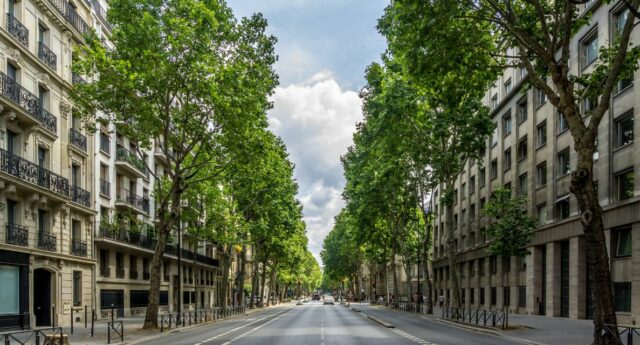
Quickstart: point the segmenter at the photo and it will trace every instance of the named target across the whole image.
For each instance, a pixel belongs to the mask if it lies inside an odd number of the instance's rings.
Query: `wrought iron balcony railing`
[[[69,197],[69,184],[67,179],[35,164],[23,158],[13,154],[3,149],[0,149],[0,171],[7,173],[27,182],[37,185],[65,197]]]
[[[111,29],[111,25],[107,20],[107,10],[100,4],[98,0],[91,0],[92,7],[95,9],[96,13],[98,16],[103,22],[107,27],[110,31]]]
[[[84,21],[76,11],[74,7],[66,0],[49,0],[49,1],[67,21],[83,35],[88,33],[90,29],[89,25]]]
[[[39,42],[38,45],[38,56],[42,62],[43,62],[48,66],[55,71],[57,67],[57,57],[55,53],[45,44],[43,42]]]
[[[110,191],[111,190],[110,186],[110,182],[106,180],[102,179],[100,179],[100,194],[109,197],[111,196]]]
[[[69,130],[69,134],[70,138],[69,139],[71,144],[76,147],[86,152],[87,150],[87,140],[86,136],[79,132],[78,130],[72,128]]]
[[[49,251],[54,251],[54,253],[57,249],[57,238],[55,234],[48,233],[44,232],[43,232],[39,234],[38,243],[38,248],[41,249]]]
[[[100,276],[105,277],[110,277],[110,267],[100,267]]]
[[[147,213],[149,213],[149,200],[143,198],[137,195],[132,193],[126,189],[122,188],[117,191],[116,200],[123,202],[132,206],[137,209]]]
[[[7,243],[9,244],[21,246],[28,246],[28,228],[22,225],[9,223],[7,225]]]
[[[87,255],[87,242],[85,241],[76,240],[72,240],[72,244],[71,251],[73,255],[86,257]]]
[[[7,31],[13,36],[24,46],[28,48],[29,46],[29,32],[27,28],[13,15],[11,13],[7,13]]]
[[[124,278],[125,276],[125,272],[124,268],[116,268],[116,278]]]
[[[129,273],[129,279],[138,279],[138,271],[132,270],[130,270]]]
[[[91,207],[91,193],[77,186],[72,186],[71,189],[71,200],[86,207]]]
[[[133,153],[128,150],[122,146],[118,145],[116,152],[116,160],[124,161],[132,165],[136,169],[146,175],[146,166],[143,160],[139,158]]]
[[[0,71],[0,93],[22,108],[47,129],[53,133],[57,133],[57,118],[44,109],[41,109],[38,103],[38,98],[33,94],[27,90],[14,80]]]

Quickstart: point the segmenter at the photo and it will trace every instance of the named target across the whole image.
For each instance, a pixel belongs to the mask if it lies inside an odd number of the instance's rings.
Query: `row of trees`
[[[616,324],[616,319],[601,209],[594,186],[593,161],[599,124],[609,108],[612,95],[620,79],[629,79],[638,66],[640,48],[630,43],[630,37],[639,16],[640,0],[623,0],[619,2],[620,25],[616,28],[614,40],[599,48],[599,57],[590,73],[577,74],[568,59],[579,56],[573,41],[576,32],[589,24],[592,11],[583,11],[586,0],[479,0],[449,1],[393,0],[379,21],[378,29],[388,40],[388,49],[381,64],[372,64],[366,72],[367,84],[361,93],[365,118],[354,137],[354,145],[342,159],[347,182],[344,195],[347,204],[326,244],[324,258],[333,258],[332,237],[342,237],[346,226],[365,260],[386,264],[399,254],[406,263],[412,261],[414,237],[423,248],[422,259],[428,260],[431,225],[427,197],[437,184],[445,215],[444,228],[453,304],[460,305],[460,291],[458,283],[456,236],[453,221],[454,184],[468,160],[474,159],[481,165],[481,154],[494,127],[489,109],[482,104],[482,96],[506,68],[520,68],[527,76],[528,87],[538,89],[567,121],[578,159],[571,177],[571,192],[577,197],[584,231],[588,265],[593,275],[594,327],[594,344],[615,344],[619,335],[603,332],[603,324]],[[505,255],[527,255],[523,248],[529,236],[527,229],[533,225],[527,219],[521,202],[511,200],[510,193],[496,193],[493,203],[484,212],[497,221],[491,232],[494,237],[491,250]],[[598,104],[586,114],[580,113],[580,106],[586,99]],[[342,265],[325,268],[327,274],[343,276]],[[419,236],[413,236],[411,230],[421,229]]]
[[[166,156],[168,163],[162,174],[147,166],[156,181],[154,193],[157,218],[155,229],[157,244],[151,264],[150,290],[144,328],[157,328],[161,263],[168,237],[183,223],[192,238],[209,241],[218,245],[224,284],[220,295],[226,296],[232,257],[238,254],[241,271],[236,278],[241,291],[247,278],[246,263],[252,261],[251,308],[259,295],[263,302],[267,282],[271,291],[285,292],[287,286],[308,287],[320,285],[319,266],[308,251],[301,206],[296,199],[297,187],[292,176],[294,170],[282,141],[267,130],[266,112],[271,106],[268,99],[277,84],[277,76],[273,70],[275,38],[264,33],[268,22],[259,14],[237,20],[224,1],[174,0],[112,0],[107,17],[113,28],[108,47],[94,33],[86,37],[86,42],[75,50],[74,72],[87,76],[91,82],[78,85],[74,91],[74,112],[82,116],[86,124],[115,124],[117,132],[136,142],[139,152],[152,148]],[[252,258],[246,257],[250,245]],[[218,301],[225,307],[226,297]]]

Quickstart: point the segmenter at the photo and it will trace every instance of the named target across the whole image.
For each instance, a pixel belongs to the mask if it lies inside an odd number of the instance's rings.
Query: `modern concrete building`
[[[97,22],[91,3],[56,0],[0,0],[3,15],[0,20],[0,289],[0,329],[65,324],[72,309],[79,311],[85,306],[91,306],[93,299],[93,268],[95,264],[92,251],[94,211],[93,206],[93,137],[73,115],[69,92],[74,83],[84,82],[71,72],[73,46],[82,42],[82,35]]]
[[[586,248],[576,200],[569,190],[571,170],[575,167],[576,157],[567,124],[541,92],[522,88],[526,74],[523,70],[511,69],[505,72],[486,95],[486,103],[491,106],[497,128],[483,153],[483,165],[470,161],[456,183],[456,203],[454,207],[455,238],[457,243],[460,282],[465,306],[500,309],[506,306],[512,312],[588,319],[592,314],[591,283],[586,265]],[[638,88],[640,73],[636,71],[634,80],[621,80],[612,99],[611,108],[600,125],[595,170],[600,202],[605,212],[605,223],[617,312],[620,322],[630,324],[640,318],[640,195],[640,182],[636,177],[640,166],[640,143],[636,120],[640,102]],[[529,214],[538,219],[538,226],[529,247],[531,254],[523,259],[494,257],[485,254],[489,238],[484,233],[489,223],[480,211],[495,189],[507,185],[516,194],[527,194]],[[593,14],[589,23],[574,35],[571,62],[572,72],[577,75],[591,72],[600,47],[609,45],[627,14],[619,0],[608,6],[592,0],[583,10]],[[451,297],[444,229],[444,208],[436,202],[434,209],[438,216],[434,236],[434,271],[436,294]],[[640,40],[640,29],[635,28],[631,39],[636,45]],[[581,106],[585,113],[595,104],[586,100]]]

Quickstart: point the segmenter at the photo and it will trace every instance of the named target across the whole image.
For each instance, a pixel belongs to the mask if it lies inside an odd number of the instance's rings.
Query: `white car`
[[[327,297],[324,297],[323,304],[326,305],[331,304],[329,305],[334,305],[334,301],[333,297],[329,296],[325,296]]]

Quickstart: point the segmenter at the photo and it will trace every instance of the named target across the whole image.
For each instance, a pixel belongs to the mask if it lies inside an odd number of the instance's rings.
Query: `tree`
[[[489,255],[499,255],[505,257],[523,257],[529,254],[526,248],[532,236],[532,232],[536,226],[536,220],[529,216],[526,208],[527,204],[527,200],[526,195],[522,195],[512,198],[512,191],[508,188],[499,188],[494,191],[492,196],[486,204],[482,212],[494,221],[489,225],[487,232],[491,239],[488,249]]]
[[[488,71],[515,65],[527,71],[529,84],[542,92],[568,123],[577,156],[575,168],[571,175],[571,191],[577,198],[587,250],[587,262],[593,273],[594,327],[594,344],[613,344],[618,342],[618,333],[603,332],[603,324],[616,324],[616,319],[608,257],[602,217],[603,213],[594,184],[593,161],[599,126],[611,103],[611,97],[620,79],[629,78],[638,66],[640,47],[631,45],[630,38],[640,4],[640,0],[623,0],[624,5],[633,15],[619,14],[626,17],[623,27],[618,27],[611,45],[600,47],[599,58],[587,72],[577,72],[577,64],[569,64],[570,57],[579,55],[574,51],[576,45],[572,41],[576,32],[589,23],[591,12],[580,13],[582,0],[549,1],[545,0],[505,0],[455,1],[439,0],[426,2],[417,0],[402,0],[393,2],[387,9],[381,26],[390,43],[391,50],[405,61],[409,70],[423,77],[430,76],[428,64],[434,62],[446,71],[457,71],[472,66]],[[459,44],[465,41],[464,49],[478,56],[477,60],[460,59],[450,54],[440,54],[453,44]],[[585,115],[580,112],[580,105],[585,100],[596,101],[597,105]],[[460,28],[471,28],[463,35],[459,35]],[[451,59],[459,64],[450,66]]]
[[[180,220],[181,198],[184,192],[196,186],[200,181],[221,174],[236,157],[231,147],[243,145],[244,138],[256,129],[267,128],[265,112],[270,105],[267,98],[278,82],[272,67],[276,59],[273,50],[275,38],[265,35],[266,21],[260,14],[237,21],[223,1],[172,0],[166,1],[134,0],[114,0],[110,3],[109,20],[113,25],[112,41],[115,49],[105,49],[96,35],[87,38],[87,45],[79,47],[77,52],[80,57],[74,67],[75,72],[88,76],[91,82],[76,87],[73,96],[77,109],[89,123],[95,121],[116,123],[118,132],[139,143],[141,148],[149,148],[153,145],[167,156],[169,163],[164,176],[157,176],[156,203],[158,207],[157,242],[152,261],[149,299],[143,328],[158,328],[159,274],[167,237]],[[204,177],[199,173],[207,166],[213,175]]]

